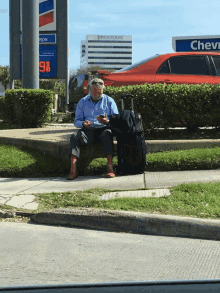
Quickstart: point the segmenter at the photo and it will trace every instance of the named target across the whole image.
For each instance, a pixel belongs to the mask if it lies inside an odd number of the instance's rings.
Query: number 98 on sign
[[[47,72],[51,72],[51,68],[50,61],[40,61],[39,64],[39,72],[45,73],[45,72],[49,73]]]

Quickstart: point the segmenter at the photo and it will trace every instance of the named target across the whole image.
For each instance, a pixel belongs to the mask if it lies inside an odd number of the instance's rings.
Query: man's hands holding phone
[[[104,115],[99,115],[96,117],[99,122],[103,124],[109,124],[109,120],[107,119],[107,115],[106,114]]]
[[[100,115],[96,116],[97,119],[100,123],[105,124],[109,124],[109,119],[108,121],[107,116],[106,114],[104,115]],[[83,126],[86,128],[89,128],[93,123],[93,122],[86,120],[83,122]]]

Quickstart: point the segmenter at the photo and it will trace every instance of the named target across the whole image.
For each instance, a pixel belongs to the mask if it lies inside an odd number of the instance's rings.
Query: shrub
[[[63,117],[62,115],[62,119],[63,123],[74,123],[74,118],[72,114],[73,113],[67,112]]]
[[[3,118],[6,122],[14,124],[14,123],[19,125],[24,128],[28,128],[41,127],[43,124],[51,119],[51,113],[53,105],[53,100],[54,94],[51,90],[20,89],[15,90],[8,90],[5,92],[5,96],[3,100],[1,100],[2,114]]]

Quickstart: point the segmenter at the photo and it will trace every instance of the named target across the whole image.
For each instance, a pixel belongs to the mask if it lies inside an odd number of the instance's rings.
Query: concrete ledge
[[[186,150],[194,148],[208,148],[216,146],[220,147],[220,139],[205,139],[203,140],[156,140],[144,141],[146,142],[147,152],[150,153],[158,152],[162,151],[181,150]]]
[[[177,140],[173,141],[166,140],[162,141],[145,141],[146,146],[147,150],[147,153],[154,153],[162,151],[181,150],[186,150],[194,148],[208,148],[216,146],[220,147],[220,140]],[[81,148],[81,152],[82,156],[86,156],[91,155],[91,156],[99,158],[100,157],[104,157],[103,147],[100,142],[100,144],[95,145],[95,147],[91,146],[89,147],[85,147]],[[63,143],[58,143],[59,145],[59,157],[63,158],[65,160],[69,159],[69,143],[67,143],[61,142]],[[114,147],[114,153],[116,156],[117,152],[117,141],[113,141]]]
[[[19,137],[12,136],[17,132],[13,131],[6,131],[0,135],[0,143],[5,144],[21,146],[25,146],[41,152],[47,154],[49,154],[57,158],[59,158],[65,161],[69,161],[70,144],[68,140],[62,141],[63,137],[59,139],[53,134],[54,130],[40,131],[38,129],[37,133],[42,136],[36,139],[37,135],[33,132],[30,132],[19,134]],[[206,139],[202,140],[162,140],[164,141],[157,140],[145,141],[147,150],[147,153],[154,153],[162,151],[181,150],[186,150],[194,148],[208,148],[216,146],[220,147],[220,139]],[[89,163],[95,158],[105,157],[103,147],[101,143],[94,146],[81,147],[81,153],[79,166],[84,170]],[[114,141],[114,155],[117,155],[117,141]],[[63,133],[63,131],[58,129],[55,133]],[[68,129],[67,131],[68,135],[70,135]]]
[[[6,144],[11,145],[28,147],[35,150],[39,151],[43,153],[51,154],[51,155],[56,157],[60,157],[60,147],[59,143],[55,142],[38,140],[29,139],[21,138],[11,138],[7,137],[1,138],[0,136],[0,143],[2,144]]]
[[[65,225],[75,227],[79,227],[115,231],[120,231],[151,235],[172,236],[188,237],[202,239],[220,240],[220,220],[199,219],[188,217],[183,217],[160,215],[155,215],[139,212],[116,211],[110,210],[87,208],[65,209],[62,208],[48,212],[44,212],[31,216],[32,221],[42,224]]]

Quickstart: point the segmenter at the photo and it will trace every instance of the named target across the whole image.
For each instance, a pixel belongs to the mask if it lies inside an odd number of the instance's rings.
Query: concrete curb
[[[0,208],[0,218],[14,218],[18,216],[21,216],[31,218],[31,216],[36,215],[36,213],[23,212],[11,210],[6,209],[2,210]]]
[[[39,213],[31,216],[31,220],[36,223],[42,224],[61,225],[102,230],[124,232],[128,232],[141,234],[179,237],[187,237],[203,239],[220,240],[220,220],[201,219],[186,217],[182,217],[162,215],[157,215],[138,212],[119,211],[88,208],[66,209],[60,208],[52,211]]]

